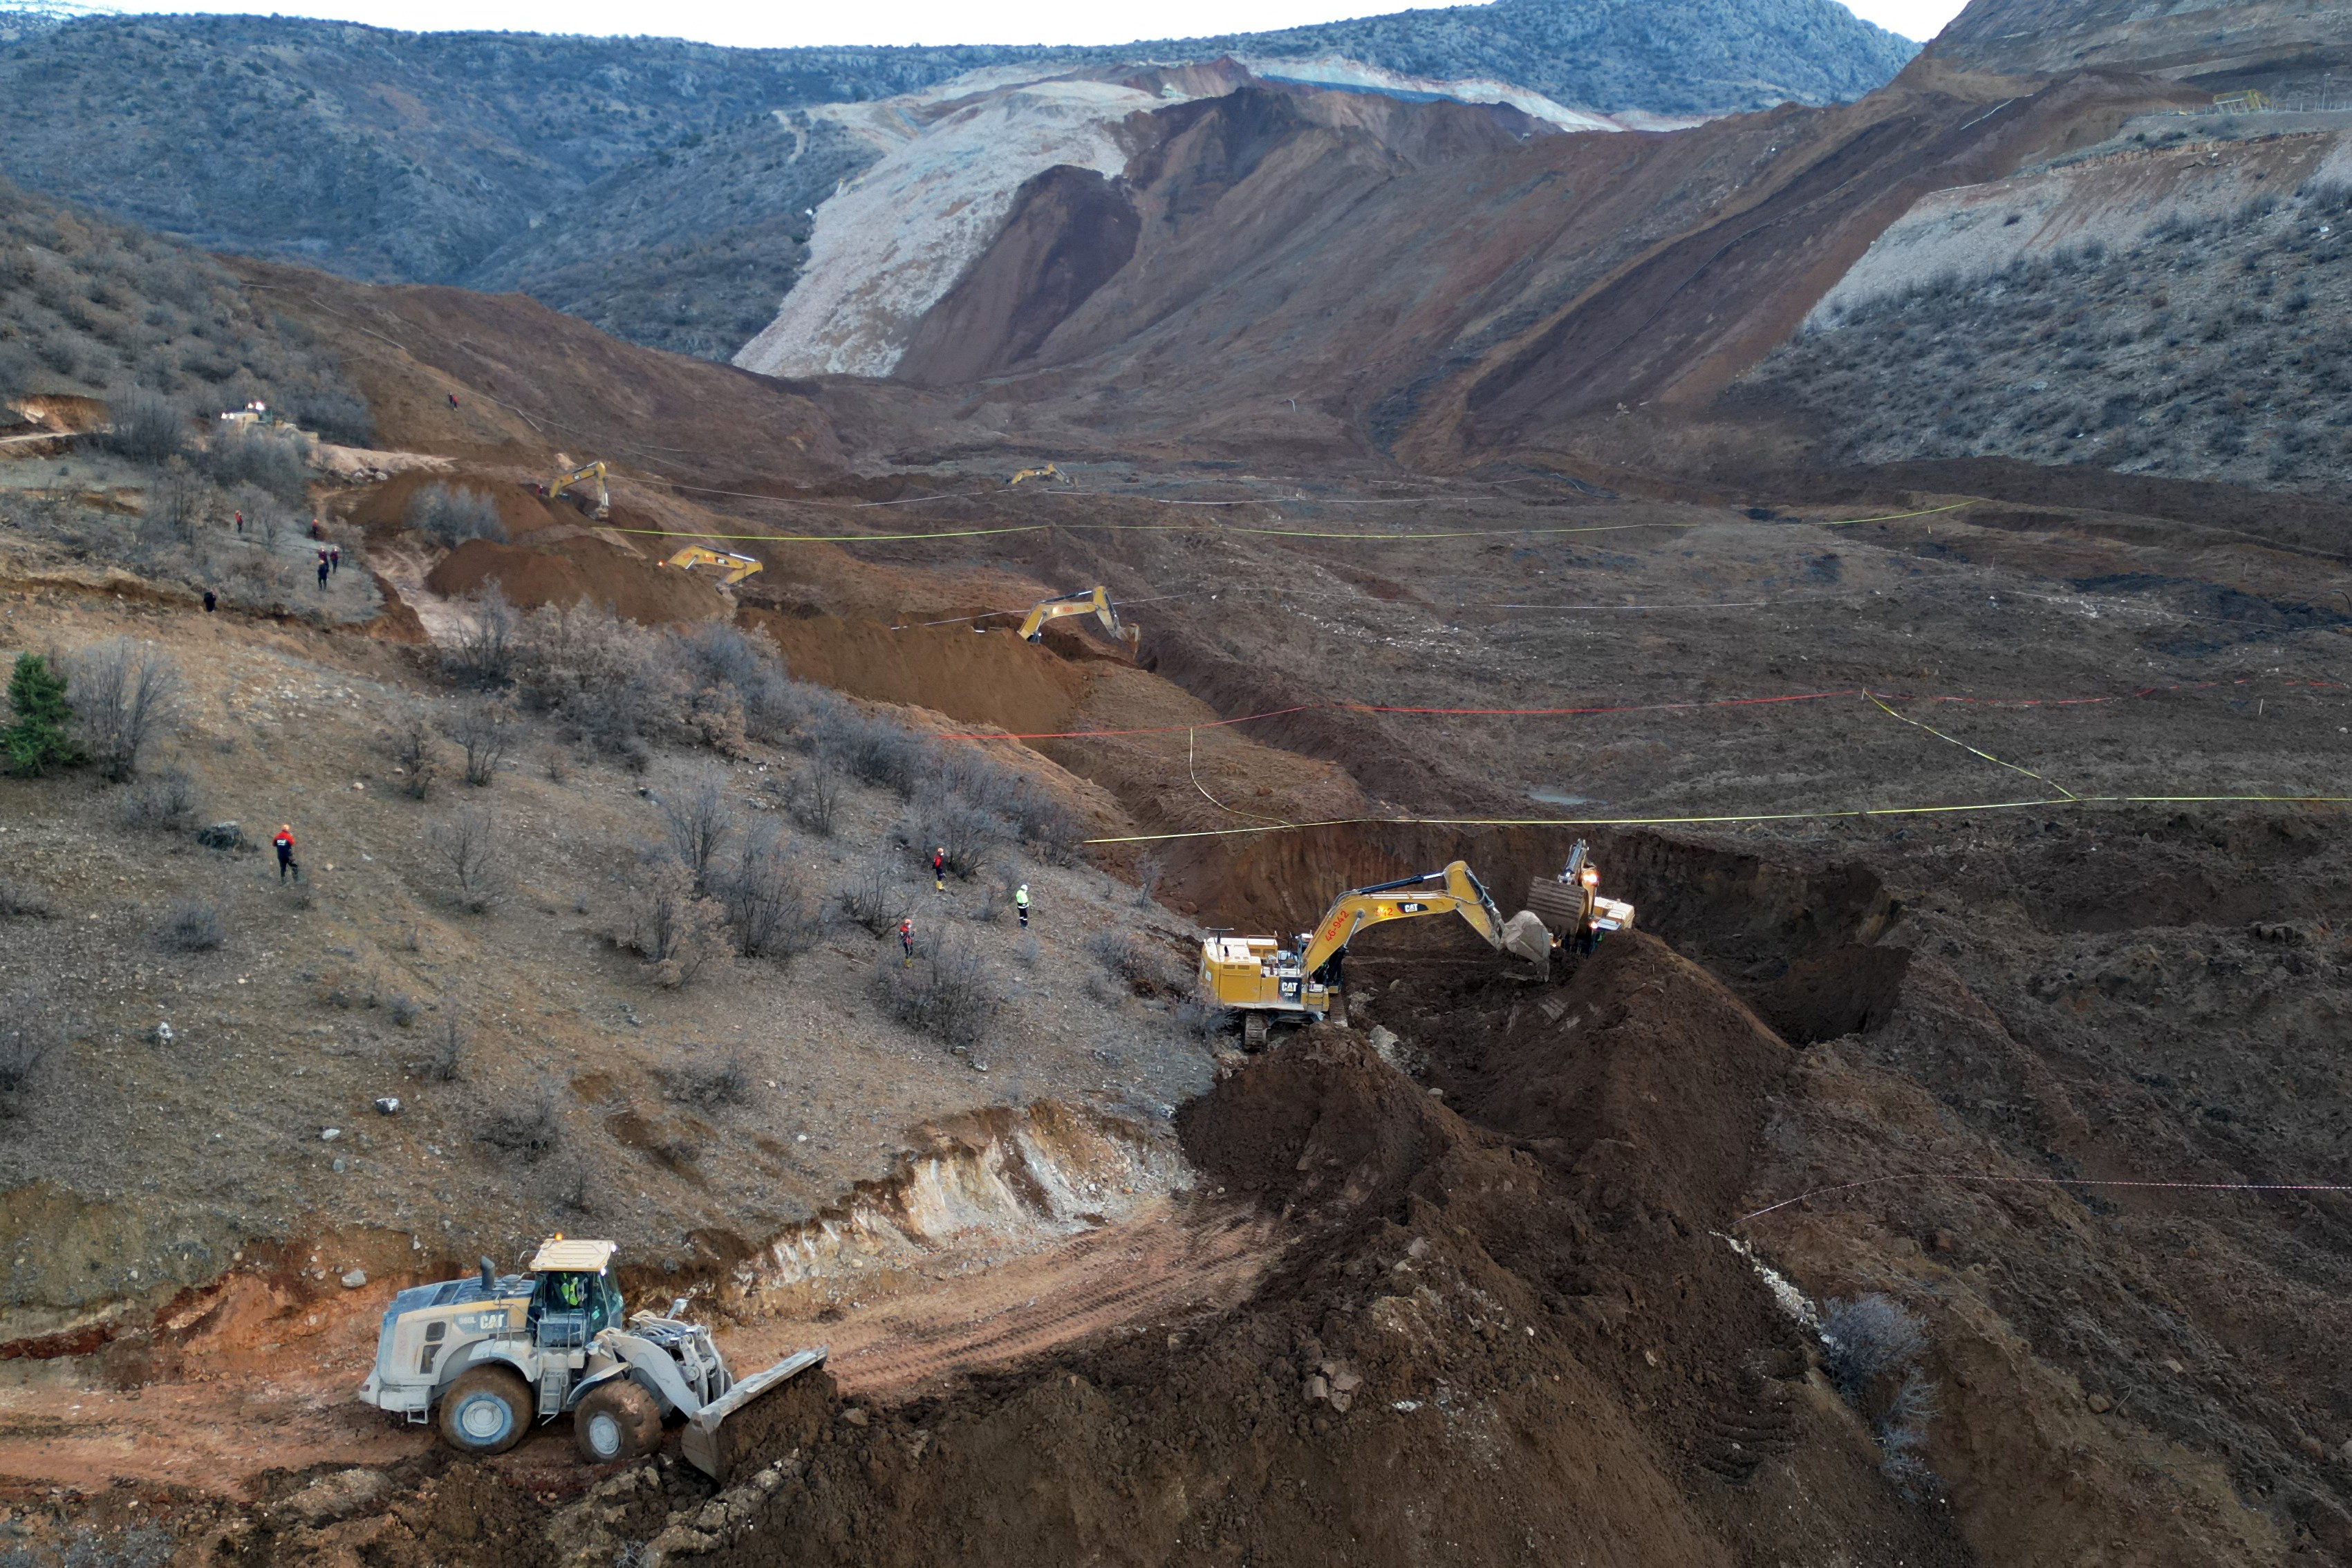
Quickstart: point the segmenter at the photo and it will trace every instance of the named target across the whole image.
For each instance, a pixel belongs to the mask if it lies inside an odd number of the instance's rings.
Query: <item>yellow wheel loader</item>
[[[660,1446],[667,1416],[685,1417],[681,1444],[685,1458],[722,1482],[730,1460],[723,1426],[736,1412],[826,1357],[824,1346],[803,1351],[740,1381],[726,1367],[707,1328],[682,1321],[683,1298],[664,1316],[645,1310],[628,1315],[608,1268],[615,1243],[558,1237],[543,1242],[524,1275],[500,1276],[485,1258],[476,1277],[403,1289],[383,1316],[375,1363],[360,1394],[361,1400],[420,1425],[431,1422],[452,1448],[486,1456],[510,1449],[536,1424],[571,1413],[575,1448],[588,1463],[614,1463],[650,1453]]]
[[[1042,601],[1033,607],[1019,627],[1021,637],[1032,642],[1042,641],[1044,626],[1049,621],[1071,616],[1097,615],[1107,632],[1133,652],[1139,647],[1140,628],[1120,622],[1105,586],[1097,587]]]
[[[681,549],[661,564],[688,570],[699,564],[721,568],[723,584],[731,586],[763,570],[763,563],[754,556],[690,545]]]
[[[1370,924],[1448,913],[1457,914],[1494,948],[1530,961],[1548,973],[1551,953],[1570,942],[1588,951],[1591,939],[1564,918],[1557,928],[1537,912],[1525,910],[1507,921],[1466,862],[1456,860],[1439,871],[1349,890],[1336,899],[1312,932],[1300,932],[1287,947],[1278,938],[1212,935],[1203,943],[1199,978],[1203,1001],[1241,1013],[1246,1046],[1260,1047],[1276,1021],[1347,1020],[1341,972],[1349,943]],[[1598,899],[1581,875],[1591,868],[1580,840],[1570,863],[1573,879],[1588,911],[1607,903],[1616,929],[1631,928],[1633,907]]]
[[[563,472],[558,472],[550,481],[547,490],[548,499],[551,500],[561,498],[572,485],[593,480],[595,487],[595,504],[591,514],[594,521],[607,521],[610,517],[610,496],[606,482],[606,466],[600,460]]]

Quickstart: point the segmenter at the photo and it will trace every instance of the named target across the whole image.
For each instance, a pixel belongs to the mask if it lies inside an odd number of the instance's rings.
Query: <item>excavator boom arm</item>
[[[1504,921],[1488,893],[1465,862],[1456,860],[1439,872],[1352,890],[1335,900],[1312,933],[1301,957],[1301,971],[1307,975],[1318,974],[1331,960],[1344,952],[1355,935],[1365,927],[1396,920],[1449,913],[1459,914],[1491,947],[1504,948]]]

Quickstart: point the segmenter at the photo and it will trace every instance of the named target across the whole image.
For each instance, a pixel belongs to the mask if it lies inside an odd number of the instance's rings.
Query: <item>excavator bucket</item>
[[[1522,910],[1508,920],[1502,928],[1502,946],[1505,951],[1530,962],[1548,974],[1551,952],[1550,932],[1542,920],[1531,910]]]
[[[827,1345],[803,1350],[767,1368],[734,1383],[727,1392],[689,1417],[681,1431],[681,1453],[688,1462],[724,1486],[745,1446],[738,1440],[748,1435],[740,1419],[746,1410],[800,1373],[823,1363],[828,1354]]]

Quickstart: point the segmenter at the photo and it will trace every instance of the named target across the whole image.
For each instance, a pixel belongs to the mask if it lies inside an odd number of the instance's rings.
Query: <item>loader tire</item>
[[[662,1441],[663,1426],[660,1405],[647,1391],[625,1376],[597,1386],[583,1397],[573,1415],[573,1439],[582,1460],[595,1466],[630,1460],[656,1451]]]
[[[462,1373],[441,1399],[437,1426],[443,1438],[453,1447],[468,1454],[493,1455],[510,1449],[527,1433],[533,1410],[530,1390],[519,1374],[501,1366],[477,1366]]]

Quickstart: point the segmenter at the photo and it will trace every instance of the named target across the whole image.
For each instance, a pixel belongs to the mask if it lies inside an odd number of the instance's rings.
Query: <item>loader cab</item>
[[[526,1314],[525,1330],[533,1345],[548,1350],[583,1350],[599,1332],[624,1321],[623,1298],[607,1268],[615,1245],[608,1242],[569,1241],[558,1237],[543,1244],[531,1264],[534,1284]]]

